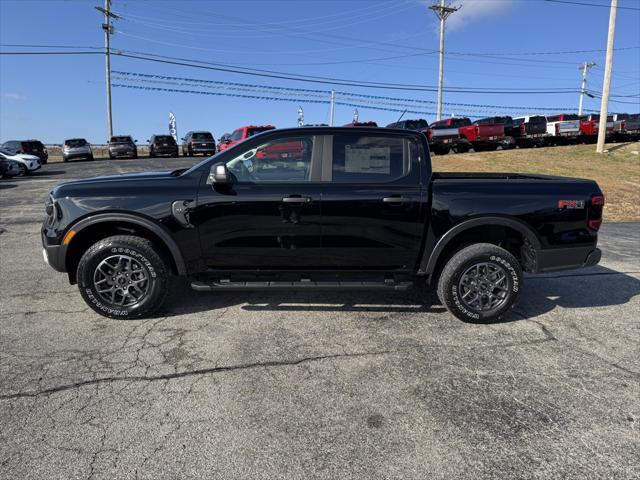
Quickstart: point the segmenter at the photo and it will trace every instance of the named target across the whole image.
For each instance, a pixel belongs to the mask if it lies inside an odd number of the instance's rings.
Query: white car
[[[18,163],[19,171],[18,176],[24,176],[29,174],[41,168],[41,162],[39,157],[33,155],[25,154],[14,154],[9,151],[4,149],[0,149],[0,155],[3,159],[8,160],[12,160]]]

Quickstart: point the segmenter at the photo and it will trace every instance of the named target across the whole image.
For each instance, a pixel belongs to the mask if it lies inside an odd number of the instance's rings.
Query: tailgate
[[[504,137],[504,124],[485,124],[483,125],[478,125],[478,137],[485,140],[493,140]]]

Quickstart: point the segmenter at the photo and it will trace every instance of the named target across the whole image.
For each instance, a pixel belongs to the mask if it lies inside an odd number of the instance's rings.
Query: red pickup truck
[[[230,147],[258,133],[269,130],[275,129],[276,127],[272,125],[268,125],[260,126],[251,125],[247,126],[241,127],[233,131],[233,133],[226,139],[224,143],[221,143],[219,147],[219,151],[225,150]]]
[[[598,134],[600,123],[600,114],[591,114],[589,115],[584,115],[580,117],[580,133],[587,142],[594,142]],[[614,124],[613,117],[608,115],[606,125],[606,134],[609,135],[613,134]]]
[[[482,124],[472,123],[470,119],[465,117],[460,118],[451,118],[437,122],[440,125],[457,125],[461,138],[466,139],[471,145],[475,152],[491,150],[496,150],[499,145],[505,140],[504,123],[490,123]]]

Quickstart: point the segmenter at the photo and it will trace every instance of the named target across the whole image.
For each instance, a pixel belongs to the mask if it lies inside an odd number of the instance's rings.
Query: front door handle
[[[290,196],[286,197],[283,197],[282,200],[283,203],[308,203],[312,201],[311,197],[301,196]]]
[[[407,197],[399,196],[392,196],[390,197],[385,197],[382,199],[383,203],[400,204],[409,202],[411,200]]]

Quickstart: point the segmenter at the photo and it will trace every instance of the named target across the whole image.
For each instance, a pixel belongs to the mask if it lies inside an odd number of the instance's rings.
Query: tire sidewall
[[[483,323],[498,320],[513,307],[521,289],[523,280],[520,266],[514,260],[511,254],[507,255],[492,251],[475,255],[459,264],[453,273],[445,282],[443,290],[443,300],[448,308],[459,318],[469,322]],[[493,263],[498,265],[506,272],[508,291],[508,295],[504,303],[495,309],[484,311],[471,310],[465,305],[460,296],[459,283],[462,276],[469,268],[478,263]]]
[[[125,242],[111,241],[102,241],[90,249],[83,257],[78,267],[77,277],[79,289],[86,303],[93,309],[103,315],[113,318],[128,318],[142,316],[153,310],[166,292],[166,271],[162,261],[153,250],[138,246],[129,245]],[[146,271],[149,279],[149,285],[147,293],[141,301],[128,307],[114,306],[104,301],[96,290],[93,281],[94,273],[100,262],[113,255],[126,255],[132,257],[141,264]]]

